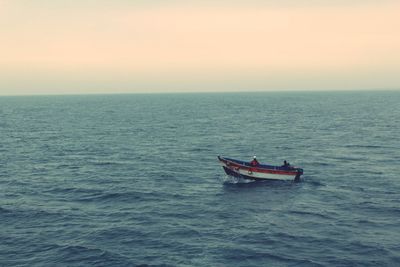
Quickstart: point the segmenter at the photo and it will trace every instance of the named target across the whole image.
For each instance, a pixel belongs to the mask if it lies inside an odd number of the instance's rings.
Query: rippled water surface
[[[300,266],[400,266],[400,92],[349,92],[345,93],[272,93],[64,96],[0,97],[0,266]],[[285,159],[304,168],[305,173],[301,182],[246,182],[229,179],[218,164],[216,155],[248,160],[255,154],[262,163],[279,164]]]

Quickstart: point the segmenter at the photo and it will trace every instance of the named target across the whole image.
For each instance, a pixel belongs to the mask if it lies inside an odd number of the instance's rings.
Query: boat
[[[224,170],[227,175],[239,178],[255,180],[288,180],[299,181],[300,177],[303,173],[303,168],[294,167],[289,165],[283,166],[277,166],[262,164],[253,165],[249,162],[218,156],[218,159],[222,165]]]

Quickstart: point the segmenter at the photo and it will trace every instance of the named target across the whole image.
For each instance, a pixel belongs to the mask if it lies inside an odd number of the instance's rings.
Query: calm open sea
[[[400,92],[258,93],[119,95],[71,96],[0,97],[0,266],[291,266],[400,266]],[[279,164],[285,159],[294,165],[303,167],[305,173],[301,182],[238,182],[227,178],[216,160],[219,155],[250,161],[255,154],[262,163]]]

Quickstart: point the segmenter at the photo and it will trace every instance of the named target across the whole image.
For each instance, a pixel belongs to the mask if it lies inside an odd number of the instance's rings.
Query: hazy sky
[[[194,0],[190,1],[114,0],[81,1],[41,0],[0,0],[0,95],[17,94],[102,93],[139,92],[196,91],[325,90],[400,89],[400,1],[370,0],[266,0],[220,1]]]

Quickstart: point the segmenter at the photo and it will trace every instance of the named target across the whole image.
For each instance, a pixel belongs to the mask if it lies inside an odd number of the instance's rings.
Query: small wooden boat
[[[303,169],[301,168],[289,166],[275,166],[263,164],[258,164],[254,165],[249,162],[227,158],[217,156],[226,174],[232,176],[240,178],[256,180],[290,180],[299,181],[300,177],[303,173]]]

